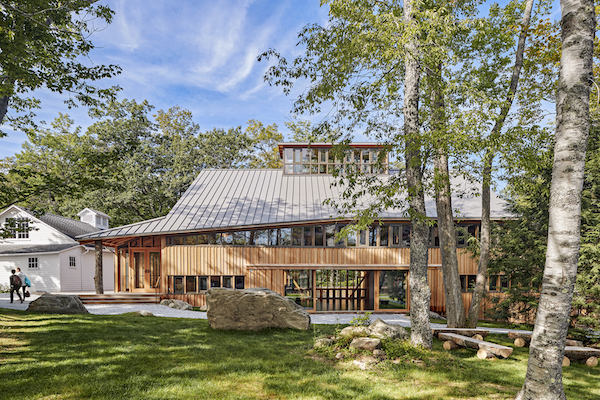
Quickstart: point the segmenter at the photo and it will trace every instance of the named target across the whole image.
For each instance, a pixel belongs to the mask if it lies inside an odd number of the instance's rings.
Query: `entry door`
[[[131,262],[132,272],[131,276],[133,280],[131,287],[133,292],[155,292],[160,286],[160,251],[154,251],[150,249],[136,249],[131,251]]]

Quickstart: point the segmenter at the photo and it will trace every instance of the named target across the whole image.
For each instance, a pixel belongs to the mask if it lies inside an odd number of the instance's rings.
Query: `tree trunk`
[[[487,270],[489,261],[490,249],[491,226],[490,215],[490,203],[491,191],[490,187],[493,158],[493,153],[488,150],[484,161],[484,165],[482,185],[482,214],[480,232],[480,253],[476,278],[476,282],[468,314],[468,321],[467,325],[472,328],[476,327],[479,319],[480,307],[485,291],[485,287],[487,276]]]
[[[0,97],[0,125],[2,125],[8,108],[9,96],[4,96]],[[0,137],[2,136],[1,134]]]
[[[482,189],[482,214],[480,242],[480,255],[475,287],[468,314],[468,327],[475,327],[478,323],[481,302],[485,291],[485,284],[487,276],[487,268],[489,260],[490,242],[490,195],[491,177],[495,148],[488,148],[484,162]],[[528,0],[525,7],[517,49],[515,56],[515,62],[506,100],[501,108],[500,114],[491,132],[492,143],[496,137],[500,135],[504,123],[512,105],[517,89],[521,70],[523,63],[524,52],[531,16],[534,0]]]
[[[565,351],[565,341],[570,315],[573,292],[576,278],[580,239],[581,194],[583,185],[585,156],[589,131],[589,102],[590,86],[593,81],[593,45],[595,26],[594,2],[590,0],[561,0],[562,52],[557,94],[557,121],[554,152],[554,160],[550,192],[548,242],[541,294],[530,348],[527,372],[523,386],[516,398],[520,400],[529,399],[566,399],[562,381],[562,364]]]
[[[439,64],[434,71],[428,73],[431,91],[431,100],[433,111],[432,124],[434,137],[436,142],[436,152],[434,162],[434,180],[435,184],[438,232],[439,237],[447,318],[447,327],[452,328],[465,327],[465,311],[462,297],[457,257],[455,228],[452,209],[450,179],[448,160],[448,141],[446,129],[446,119],[444,98],[442,85],[441,64]]]
[[[418,116],[419,98],[419,78],[420,74],[418,37],[416,31],[409,33],[413,35],[406,49],[407,53],[406,58],[404,112],[404,125],[406,164],[406,178],[412,229],[412,237],[410,245],[410,257],[409,278],[411,294],[410,316],[411,320],[411,341],[413,345],[431,348],[432,344],[432,334],[429,322],[429,309],[431,294],[427,279],[427,270],[429,230],[425,220],[425,210],[424,189],[422,183],[422,165],[420,131]],[[414,4],[412,0],[405,0],[404,5],[404,19],[405,29],[412,31],[415,27],[413,11]]]
[[[103,294],[103,251],[102,240],[95,240],[95,275],[94,279],[95,285],[95,290],[96,294]]]

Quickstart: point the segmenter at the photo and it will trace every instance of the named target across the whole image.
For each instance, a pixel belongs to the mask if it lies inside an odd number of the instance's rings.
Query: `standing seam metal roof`
[[[280,170],[262,170],[203,170],[168,214],[164,217],[81,236],[80,239],[85,239],[181,232],[291,223],[299,223],[343,217],[331,205],[322,204],[327,198],[339,203],[342,198],[344,188],[339,185],[331,186],[337,179],[330,175],[286,175]],[[471,219],[479,219],[481,215],[481,199],[472,193],[479,191],[477,186],[461,178],[453,178],[453,186],[461,188],[463,195],[453,197],[453,208],[460,210],[456,218]],[[491,218],[501,218],[510,216],[504,211],[505,201],[492,193],[491,208]],[[406,218],[405,210],[392,209],[379,216],[384,219],[401,219]],[[436,217],[435,199],[426,197],[426,208],[430,217]],[[373,195],[365,195],[362,204],[368,204],[377,200]],[[387,175],[380,179],[388,179]]]

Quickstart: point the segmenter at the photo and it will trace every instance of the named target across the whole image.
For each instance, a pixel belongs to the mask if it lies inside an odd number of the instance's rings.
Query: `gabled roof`
[[[96,215],[98,215],[110,219],[112,218],[108,215],[100,211],[91,208],[87,208],[87,207],[78,213],[77,212],[77,216],[81,216],[87,211]]]
[[[38,219],[62,233],[74,239],[77,236],[97,232],[98,228],[86,223],[68,218],[56,215],[50,214],[44,214]]]
[[[340,214],[332,207],[323,203],[327,198],[337,202],[342,201],[343,187],[332,185],[337,179],[330,175],[286,175],[279,169],[273,170],[262,169],[258,170],[206,170],[202,171],[166,217],[110,229],[90,235],[81,236],[77,239],[108,238],[126,236],[199,231],[206,230],[254,227],[264,225],[290,224],[349,217]],[[460,210],[456,218],[469,219],[481,219],[481,198],[476,196],[479,192],[478,188],[464,179],[458,177],[453,179],[453,187],[461,189],[454,192],[464,194],[453,198],[453,208]],[[505,201],[492,193],[491,206],[491,218],[496,219],[509,216],[504,210]],[[398,209],[385,211],[380,217],[384,219],[407,219],[406,211]],[[434,198],[428,197],[426,203],[428,216],[435,218],[437,214]],[[369,195],[363,197],[363,205],[377,200]],[[389,175],[381,175],[380,179],[390,179]]]
[[[12,209],[24,213],[28,214],[33,221],[39,221],[49,226],[59,232],[73,239],[77,236],[97,232],[98,229],[86,223],[68,218],[52,214],[45,214],[37,218],[30,210],[15,205],[11,205],[0,213],[0,216]]]

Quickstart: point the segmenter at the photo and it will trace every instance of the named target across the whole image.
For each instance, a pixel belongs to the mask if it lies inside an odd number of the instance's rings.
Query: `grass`
[[[211,329],[205,320],[158,318],[129,315],[113,316],[81,315],[73,316],[36,314],[0,309],[0,398],[5,399],[359,399],[512,399],[522,384],[526,370],[527,350],[517,348],[509,360],[478,360],[474,351],[458,350],[449,353],[441,350],[441,342],[435,340],[433,352],[389,344],[388,351],[400,356],[400,364],[382,363],[375,370],[363,371],[353,368],[350,362],[335,363],[327,357],[309,351],[315,336],[334,333],[338,326],[318,325],[315,331],[269,330],[258,332],[216,331]],[[568,399],[600,399],[600,368],[591,369],[575,363],[564,370],[564,382]],[[489,335],[490,340],[509,345],[511,340],[499,335]]]

